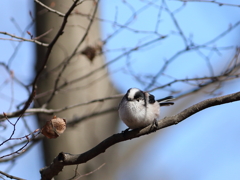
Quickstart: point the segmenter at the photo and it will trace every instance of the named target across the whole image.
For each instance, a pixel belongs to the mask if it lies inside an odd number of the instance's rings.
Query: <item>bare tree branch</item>
[[[98,0],[96,3],[95,7],[93,12],[92,19],[90,19],[90,21],[84,34],[80,41],[75,48],[73,52],[67,60],[66,62],[62,68],[62,69],[58,75],[58,76],[55,82],[54,89],[54,90],[50,97],[47,101],[43,106],[44,107],[46,107],[49,102],[51,101],[54,96],[55,95],[58,84],[58,82],[59,82],[62,75],[69,63],[76,53],[80,45],[83,43],[87,36],[94,21],[94,18],[96,14],[98,7],[99,1],[101,0]],[[82,2],[81,0],[80,2]]]
[[[34,148],[34,145],[45,137],[46,136],[39,136],[37,137],[31,138],[31,143],[21,152],[16,153],[12,153],[12,156],[11,156],[7,158],[0,159],[0,163],[9,162],[9,161],[13,162],[13,161],[17,160],[17,158],[22,156],[22,155],[27,153],[33,146]],[[9,149],[19,148],[17,147],[22,146],[28,142],[30,140],[26,139],[28,140],[24,140],[19,143],[16,143],[7,147],[8,148],[5,148],[0,151],[1,153],[5,151],[9,151]]]
[[[65,14],[53,9],[39,1],[40,0],[34,0],[34,1],[46,9],[50,12],[52,12],[60,16],[61,17],[65,17]]]
[[[71,178],[67,180],[77,180],[81,178],[92,174],[102,168],[106,163],[104,163],[96,169],[88,173],[81,175],[79,175],[78,171],[77,173],[78,164],[75,170],[75,175]]]
[[[236,4],[232,4],[226,3],[218,2],[214,0],[178,0],[176,1],[187,2],[203,2],[212,3],[216,4],[220,6],[227,6],[240,7],[240,5]]]
[[[61,26],[58,31],[56,35],[51,42],[48,47],[45,57],[43,61],[43,63],[41,67],[37,73],[33,82],[32,83],[32,91],[29,97],[24,106],[20,111],[20,115],[19,118],[21,117],[28,108],[33,100],[35,96],[37,87],[36,85],[39,78],[41,74],[46,67],[47,62],[48,62],[49,57],[54,46],[58,40],[61,35],[63,34],[63,30],[64,30],[67,23],[67,20],[71,13],[78,4],[79,2],[83,2],[79,0],[75,0],[72,5],[67,12],[64,17]]]
[[[240,68],[240,64],[238,62],[237,64],[233,64],[229,67],[221,74],[217,76],[211,76],[205,77],[193,78],[175,79],[161,86],[159,86],[148,91],[148,92],[152,92],[156,90],[165,88],[179,82],[184,82],[188,83],[190,82],[194,82],[197,87],[192,90],[192,92],[187,92],[183,94],[179,94],[177,98],[179,98],[188,95],[193,92],[199,91],[200,90],[208,85],[216,83],[224,82],[230,80],[235,79],[240,77],[240,73],[231,74],[231,72],[234,72]],[[94,103],[98,102],[102,102],[108,100],[120,98],[124,95],[120,94],[119,95],[115,95],[103,98],[95,99],[87,102],[70,105],[62,108],[57,109],[37,108],[31,108],[26,110],[24,115],[31,114],[42,113],[47,114],[51,114],[65,111],[74,108]],[[10,113],[0,114],[0,121],[2,121],[6,120],[5,118],[5,114],[8,118],[17,117],[18,117],[21,112],[21,110]],[[97,116],[96,115],[95,113],[79,118],[82,119],[77,122],[79,122],[83,119],[87,119],[87,117]],[[113,110],[105,110],[102,112],[97,112],[100,113],[104,113],[109,112],[114,110],[115,108],[111,109]],[[236,56],[233,60],[238,58],[239,53],[234,56]],[[74,119],[74,124],[78,121],[75,121]]]
[[[135,138],[152,133],[163,128],[173,125],[175,125],[191,116],[192,115],[205,109],[210,107],[238,101],[240,100],[240,92],[235,93],[219,97],[208,99],[198,103],[184,110],[176,115],[170,116],[165,118],[158,121],[158,125],[156,128],[152,128],[152,124],[142,129],[138,129],[122,133],[115,134],[106,139],[88,151],[81,154],[73,154],[61,152],[53,161],[50,165],[40,170],[42,180],[49,180],[58,174],[62,170],[64,166],[71,165],[81,164],[86,162],[92,159],[100,154],[105,152],[108,148],[117,143]]]
[[[3,34],[9,36],[13,38],[18,39],[22,41],[33,42],[37,44],[42,46],[46,46],[47,48],[48,44],[47,43],[43,43],[35,39],[28,39],[14,35],[7,32],[4,32],[0,31],[0,34]],[[3,37],[2,39],[4,40]],[[8,40],[10,39],[5,39]]]
[[[7,177],[7,178],[19,180],[24,180],[24,179],[11,175],[4,172],[0,171],[0,175],[1,174]]]
[[[55,113],[60,112],[74,108],[98,102],[102,102],[108,100],[116,99],[121,97],[124,95],[120,94],[119,95],[115,95],[103,98],[97,99],[92,100],[87,102],[81,103],[76,104],[72,105],[57,109],[53,109],[39,108],[31,108],[26,110],[24,115],[29,114],[34,114],[38,113],[51,114]],[[20,109],[19,111],[11,112],[13,113],[8,113],[0,114],[0,122],[3,121],[7,120],[6,119],[5,117],[7,116],[8,118],[17,117],[18,117],[20,113]]]

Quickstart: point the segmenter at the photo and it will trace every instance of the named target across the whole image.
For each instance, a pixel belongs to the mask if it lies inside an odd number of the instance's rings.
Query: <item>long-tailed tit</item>
[[[160,106],[165,106],[172,105],[175,103],[171,102],[167,102],[173,99],[172,95],[155,101],[155,97],[153,95],[136,88],[130,88],[124,96],[121,101],[118,109],[119,115],[123,122],[131,129],[133,129],[145,127],[155,122],[159,119],[160,113]]]

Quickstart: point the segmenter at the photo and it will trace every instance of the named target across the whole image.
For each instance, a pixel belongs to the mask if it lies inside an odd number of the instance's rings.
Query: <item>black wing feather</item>
[[[168,101],[174,100],[173,96],[167,96],[167,97],[160,99],[156,100],[159,102],[160,106],[169,106],[174,104],[174,102],[170,102]]]

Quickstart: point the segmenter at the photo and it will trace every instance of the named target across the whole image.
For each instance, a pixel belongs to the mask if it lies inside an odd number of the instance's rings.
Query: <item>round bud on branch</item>
[[[46,123],[41,130],[41,132],[45,137],[50,138],[50,139],[59,137],[65,130],[66,128],[66,120],[55,116],[50,120],[46,122]]]

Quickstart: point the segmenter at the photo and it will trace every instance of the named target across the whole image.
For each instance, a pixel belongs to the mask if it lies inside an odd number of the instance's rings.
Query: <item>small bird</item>
[[[160,106],[167,106],[172,105],[175,103],[169,101],[173,99],[173,97],[172,96],[168,96],[164,98],[155,101],[155,97],[147,92],[141,91],[140,89],[136,88],[130,88],[124,96],[121,101],[118,108],[119,115],[123,122],[131,129],[142,128],[154,123],[159,119],[160,113]]]

